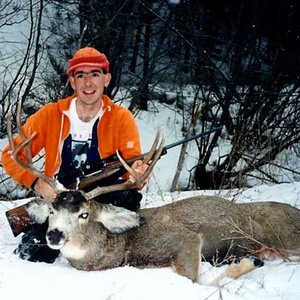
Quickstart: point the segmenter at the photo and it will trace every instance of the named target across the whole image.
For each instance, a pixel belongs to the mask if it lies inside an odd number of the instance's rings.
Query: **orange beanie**
[[[67,70],[67,74],[70,76],[72,72],[73,71],[78,67],[99,67],[109,72],[109,62],[106,56],[105,55],[94,48],[90,47],[86,47],[80,49],[76,52],[71,60],[69,60],[69,65]]]

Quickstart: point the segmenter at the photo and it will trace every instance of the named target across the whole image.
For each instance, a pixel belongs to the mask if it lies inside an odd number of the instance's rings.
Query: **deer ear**
[[[32,221],[37,223],[39,224],[43,224],[47,219],[49,215],[51,210],[51,206],[50,202],[44,199],[39,198],[35,198],[35,199],[31,201],[26,204],[26,210],[28,213]]]
[[[98,211],[96,219],[104,225],[110,232],[115,233],[121,233],[126,231],[130,229],[138,227],[140,224],[140,216],[135,212],[128,210],[124,208],[115,206],[110,204],[102,204],[100,210]]]

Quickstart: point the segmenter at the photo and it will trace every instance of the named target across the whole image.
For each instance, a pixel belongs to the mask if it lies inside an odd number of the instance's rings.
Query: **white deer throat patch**
[[[62,255],[67,258],[70,259],[74,259],[76,260],[84,258],[87,252],[86,250],[79,246],[77,246],[67,243],[61,250]]]

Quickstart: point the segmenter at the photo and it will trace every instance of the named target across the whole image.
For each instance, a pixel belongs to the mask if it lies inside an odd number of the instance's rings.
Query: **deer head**
[[[102,225],[112,233],[120,233],[139,226],[140,222],[140,218],[138,214],[123,208],[114,206],[110,204],[102,204],[95,201],[87,200],[83,192],[79,191],[61,191],[53,203],[41,198],[37,198],[27,203],[26,209],[29,215],[34,222],[42,224],[48,219],[49,225],[46,236],[47,244],[54,249],[62,249],[67,243],[72,244],[75,239],[78,240],[78,235],[82,234],[82,237],[87,236],[87,231],[92,228],[100,235]],[[95,230],[95,226],[99,229]]]

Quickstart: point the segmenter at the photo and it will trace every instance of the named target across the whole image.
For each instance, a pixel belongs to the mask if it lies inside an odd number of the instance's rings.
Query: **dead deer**
[[[120,185],[98,188],[88,193],[73,190],[61,191],[53,203],[43,199],[38,198],[28,203],[27,208],[29,214],[36,223],[43,223],[48,217],[49,225],[46,235],[48,246],[54,249],[59,249],[61,253],[75,268],[83,270],[101,270],[125,265],[140,266],[172,266],[178,274],[185,276],[195,282],[199,281],[201,259],[215,260],[231,256],[237,256],[241,257],[258,252],[263,248],[279,251],[284,255],[292,251],[299,254],[300,246],[300,210],[289,205],[281,203],[267,202],[237,204],[222,198],[213,196],[201,196],[188,198],[160,207],[143,209],[136,213],[110,205],[98,203],[92,199],[101,194],[122,189],[137,188],[150,173],[158,159],[162,150],[163,140],[158,146],[158,136],[148,157],[149,167],[145,174],[140,177],[123,162],[124,166],[134,176],[134,181],[128,181]],[[230,277],[235,278],[253,269],[253,264],[245,264],[231,266],[225,275]],[[21,146],[13,148],[13,156],[17,157],[19,149],[24,148],[30,141],[30,137],[24,139]]]
[[[269,202],[237,204],[222,198],[211,196],[201,196],[189,198],[160,207],[143,209],[139,213],[142,221],[140,225],[138,216],[134,217],[133,213],[113,206],[100,204],[92,200],[87,200],[84,194],[78,191],[70,191],[61,193],[52,205],[40,199],[29,202],[27,209],[32,217],[38,216],[42,222],[49,218],[49,226],[46,237],[49,247],[60,250],[62,254],[75,268],[83,270],[101,270],[124,265],[141,266],[172,266],[176,272],[195,281],[199,280],[201,257],[211,260],[218,258],[223,259],[230,256],[244,257],[250,254],[254,254],[262,248],[275,249],[283,253],[300,251],[300,210],[286,204]],[[253,265],[247,264],[247,271],[253,269]],[[237,272],[240,276],[243,270],[239,269]]]

